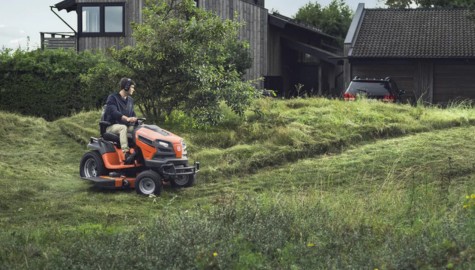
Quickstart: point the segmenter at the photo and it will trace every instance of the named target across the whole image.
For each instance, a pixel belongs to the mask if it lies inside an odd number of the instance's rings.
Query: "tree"
[[[386,0],[386,5],[393,8],[408,8],[412,6],[415,6],[428,8],[432,7],[441,8],[449,7],[448,8],[460,7],[473,8],[475,4],[475,0]]]
[[[241,26],[237,21],[223,20],[216,15],[196,7],[194,0],[151,0],[146,3],[143,13],[143,23],[134,25],[133,37],[136,41],[135,47],[126,47],[120,50],[111,49],[111,55],[125,67],[137,83],[137,93],[139,108],[145,115],[158,119],[169,114],[176,109],[182,110],[203,122],[214,123],[220,118],[219,104],[224,100],[237,114],[242,114],[255,93],[255,89],[250,82],[244,82],[241,78],[245,71],[251,64],[249,45],[244,42],[238,41],[238,31]]]
[[[299,22],[304,23],[319,28],[324,32],[338,38],[342,42],[346,35],[352,20],[352,12],[348,5],[347,6],[343,0],[334,0],[327,6],[322,8],[320,4],[316,2],[310,2],[298,10],[297,14],[295,15],[295,19]]]

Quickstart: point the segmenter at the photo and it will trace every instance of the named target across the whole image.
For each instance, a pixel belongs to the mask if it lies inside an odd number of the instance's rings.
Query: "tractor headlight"
[[[158,141],[158,144],[163,147],[168,148],[169,148],[169,144],[165,142],[161,141]]]
[[[185,150],[187,148],[186,144],[184,140],[181,141],[181,142],[183,150]]]
[[[186,156],[187,154],[187,148],[186,144],[184,140],[181,141],[182,146],[182,150],[183,156]]]
[[[172,145],[169,143],[164,141],[158,140],[157,139],[154,143],[155,147],[162,149],[173,149]]]

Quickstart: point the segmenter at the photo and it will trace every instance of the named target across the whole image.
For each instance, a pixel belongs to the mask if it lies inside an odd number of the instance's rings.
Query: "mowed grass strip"
[[[241,194],[267,192],[287,192],[291,193],[302,190],[317,190],[324,193],[344,191],[359,192],[378,191],[396,188],[405,189],[422,184],[434,187],[457,187],[467,185],[465,192],[475,189],[475,145],[472,144],[475,127],[461,127],[427,132],[396,138],[376,141],[372,143],[354,146],[343,152],[324,155],[314,158],[301,159],[293,163],[261,170],[253,175],[245,176],[234,176],[211,183],[200,185],[195,188],[187,190],[194,197],[218,195],[222,193],[222,189]]]

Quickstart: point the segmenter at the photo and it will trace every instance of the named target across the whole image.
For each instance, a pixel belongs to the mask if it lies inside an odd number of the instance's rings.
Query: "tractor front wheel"
[[[154,171],[148,170],[149,171],[144,171],[139,174],[136,179],[135,186],[136,191],[138,194],[145,195],[149,195],[153,194],[156,195],[160,195],[162,188],[162,180],[159,174]]]
[[[196,179],[196,175],[194,174],[189,174],[187,175],[178,175],[170,180],[172,186],[176,188],[181,188],[190,187],[194,185]],[[180,168],[180,166],[176,167],[179,168]]]

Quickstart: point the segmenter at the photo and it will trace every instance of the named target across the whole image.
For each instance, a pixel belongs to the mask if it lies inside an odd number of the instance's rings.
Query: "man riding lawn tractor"
[[[182,138],[155,125],[144,125],[145,118],[137,118],[133,108],[133,100],[131,96],[135,90],[135,83],[129,78],[120,79],[120,92],[109,95],[100,125],[101,138],[91,137],[88,146],[91,150],[82,157],[80,165],[80,175],[82,179],[92,181],[96,186],[108,188],[135,188],[137,193],[146,195],[153,194],[159,195],[162,189],[162,182],[170,183],[173,187],[191,187],[195,182],[196,174],[199,170],[199,163],[195,162],[193,166],[188,165],[186,145]]]
[[[108,122],[111,124],[106,128],[106,132],[119,135],[121,148],[125,156],[125,164],[131,164],[134,160],[135,156],[135,152],[131,153],[127,139],[127,133],[132,133],[137,120],[134,108],[134,99],[131,97],[135,91],[135,83],[129,78],[122,78],[119,83],[120,87],[119,93],[115,93],[108,96],[106,103],[106,109],[103,120]]]

